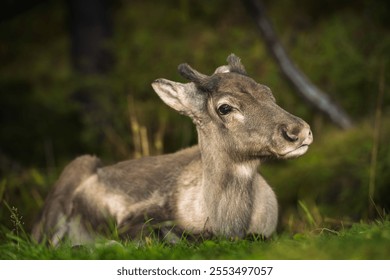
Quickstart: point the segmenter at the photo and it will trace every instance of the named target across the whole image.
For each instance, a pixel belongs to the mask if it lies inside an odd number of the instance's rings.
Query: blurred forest
[[[269,161],[262,165],[261,172],[275,190],[280,204],[280,230],[297,232],[325,227],[336,229],[360,220],[384,219],[390,208],[390,94],[390,2],[386,0],[271,0],[263,1],[267,9],[267,14],[288,54],[299,68],[349,114],[354,124],[351,129],[342,130],[302,100],[281,74],[275,62],[267,50],[253,20],[241,1],[225,0],[204,1],[188,0],[143,1],[101,0],[76,1],[71,0],[19,1],[8,0],[0,5],[0,224],[7,228],[15,227],[15,220],[3,202],[16,211],[28,231],[44,202],[45,196],[65,165],[76,156],[88,153],[98,155],[107,164],[130,158],[171,152],[197,143],[196,132],[191,120],[176,113],[161,102],[149,84],[158,77],[185,82],[177,73],[177,65],[186,62],[208,75],[225,62],[228,55],[233,52],[241,58],[250,76],[271,88],[279,104],[288,111],[306,120],[313,127],[314,143],[305,156],[292,161]]]

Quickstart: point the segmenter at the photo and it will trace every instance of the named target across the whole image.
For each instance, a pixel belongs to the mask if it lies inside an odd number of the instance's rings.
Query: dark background
[[[299,231],[321,227],[338,228],[360,220],[383,219],[390,208],[390,151],[389,147],[390,125],[388,85],[390,76],[390,4],[387,0],[296,1],[280,0],[264,1],[268,17],[272,22],[281,42],[294,62],[309,78],[347,112],[354,124],[351,129],[341,130],[301,98],[284,78],[266,47],[253,21],[241,1],[218,0],[214,1],[178,0],[156,1],[93,0],[83,1],[15,1],[7,0],[0,5],[0,224],[7,228],[13,228],[10,212],[3,202],[17,209],[28,231],[48,191],[64,166],[76,156],[87,153],[99,155],[107,164],[130,158],[171,152],[196,143],[196,132],[190,120],[174,112],[161,102],[149,84],[158,77],[185,82],[177,73],[177,65],[185,61],[206,74],[211,74],[215,68],[225,63],[226,57],[233,52],[241,58],[250,76],[271,88],[279,104],[288,111],[305,119],[313,128],[315,141],[308,153],[300,159],[289,161],[269,161],[262,166],[261,172],[274,188],[281,204],[280,230]]]

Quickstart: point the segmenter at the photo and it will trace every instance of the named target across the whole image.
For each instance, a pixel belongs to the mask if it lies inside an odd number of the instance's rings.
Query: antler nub
[[[207,92],[211,92],[215,86],[215,84],[218,80],[218,78],[214,78],[203,74],[197,71],[190,66],[186,63],[185,63],[178,65],[178,70],[181,75],[182,76],[192,82],[200,89],[203,91]]]
[[[182,77],[183,77],[197,84],[199,84],[209,77],[199,72],[194,69],[189,65],[187,63],[183,63],[178,66],[178,70]]]
[[[230,72],[233,72],[238,73],[243,75],[247,75],[245,68],[241,62],[241,59],[234,54],[233,53],[229,55],[227,59],[228,65],[229,63]]]
[[[204,91],[211,92],[215,87],[218,83],[220,77],[216,76],[217,75],[208,76],[199,72],[194,69],[189,65],[187,63],[183,63],[178,66],[178,70],[181,76],[194,83],[200,89]],[[241,62],[240,58],[234,54],[230,54],[227,59],[228,65],[224,65],[217,68],[214,74],[226,73],[230,72],[237,73],[243,75],[247,75],[245,68]]]

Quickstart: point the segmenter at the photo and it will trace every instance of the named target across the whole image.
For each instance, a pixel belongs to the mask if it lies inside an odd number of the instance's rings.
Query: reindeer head
[[[232,54],[227,59],[228,64],[217,68],[213,75],[209,76],[200,73],[186,64],[178,65],[179,73],[191,82],[185,84],[162,79],[155,80],[152,85],[155,91],[166,104],[179,112],[192,118],[197,127],[200,141],[207,146],[211,146],[219,151],[225,151],[233,160],[242,161],[267,157],[288,158],[297,157],[305,153],[313,140],[312,133],[308,124],[301,119],[287,112],[277,105],[270,89],[256,82],[248,76],[239,58]]]

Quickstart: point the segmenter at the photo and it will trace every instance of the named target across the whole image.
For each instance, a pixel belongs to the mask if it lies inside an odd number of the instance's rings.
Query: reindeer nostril
[[[290,142],[295,142],[299,139],[298,135],[293,132],[295,131],[290,132],[286,129],[282,129],[282,134],[285,139]]]

